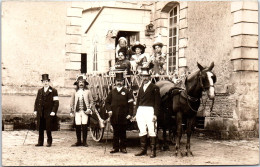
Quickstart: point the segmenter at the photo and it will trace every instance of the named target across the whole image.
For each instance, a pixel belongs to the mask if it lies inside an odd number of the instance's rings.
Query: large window
[[[175,5],[169,13],[169,32],[168,51],[168,67],[169,73],[172,73],[176,68],[177,70],[178,64],[178,46],[178,42],[179,18],[179,5]]]

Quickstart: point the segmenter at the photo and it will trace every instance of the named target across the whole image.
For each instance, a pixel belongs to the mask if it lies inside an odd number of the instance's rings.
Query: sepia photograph
[[[181,166],[194,166],[259,165],[259,116],[258,27],[258,0],[246,1],[133,1],[129,0],[119,1],[112,0],[106,1],[35,1],[3,0],[1,4],[1,111],[2,119],[2,166]]]

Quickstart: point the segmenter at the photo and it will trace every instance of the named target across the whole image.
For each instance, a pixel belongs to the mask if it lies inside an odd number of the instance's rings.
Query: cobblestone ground
[[[90,134],[88,137],[88,141],[89,147],[70,147],[76,140],[75,131],[59,131],[53,132],[53,147],[37,147],[33,146],[37,143],[38,131],[29,131],[24,146],[23,144],[27,131],[2,131],[2,166],[9,166],[56,166],[95,165],[254,165],[259,163],[259,143],[258,139],[244,140],[213,140],[194,136],[191,140],[191,146],[194,156],[192,157],[174,157],[174,146],[170,145],[170,151],[163,151],[157,150],[157,157],[152,159],[149,156],[135,157],[134,154],[139,151],[139,146],[138,133],[130,132],[127,133],[128,139],[128,143],[127,154],[117,153],[112,155],[108,152],[112,149],[112,136],[109,132],[107,143],[105,139],[106,133],[102,142],[97,143],[91,139]],[[184,136],[181,145],[184,151],[186,141]],[[147,154],[151,154],[149,150]]]

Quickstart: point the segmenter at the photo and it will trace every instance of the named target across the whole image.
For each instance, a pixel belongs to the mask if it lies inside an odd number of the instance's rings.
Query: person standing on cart
[[[127,120],[131,118],[133,111],[133,100],[134,102],[132,95],[127,89],[123,87],[124,81],[123,72],[120,73],[116,73],[115,81],[116,83],[116,88],[115,88],[109,93],[107,98],[106,101],[106,108],[108,112],[110,118],[111,124],[113,127],[113,150],[109,152],[111,153],[115,153],[119,152],[119,148],[122,153],[127,153],[126,146],[127,141],[126,140],[126,134]]]
[[[160,96],[159,87],[152,83],[151,82],[151,78],[149,73],[148,68],[142,68],[141,75],[143,79],[143,83],[140,88],[139,91],[137,98],[136,108],[137,108],[136,116],[135,116],[140,133],[139,132],[141,147],[141,151],[136,154],[135,155],[135,156],[139,156],[146,155],[147,153],[147,134],[148,134],[150,138],[151,150],[152,154],[151,152],[150,158],[152,158],[156,157],[156,132],[155,134],[157,116],[159,111],[160,101]]]
[[[91,110],[94,106],[93,98],[90,90],[87,89],[88,82],[86,80],[85,76],[81,75],[82,76],[78,76],[77,81],[73,84],[77,86],[76,91],[72,94],[70,104],[71,110],[70,115],[71,117],[75,116],[76,132],[77,142],[71,146],[83,146],[87,147],[88,146],[87,141],[88,121],[89,115],[92,114],[92,110]],[[82,132],[83,138],[83,142],[81,142],[81,130]]]
[[[47,147],[51,147],[52,143],[52,135],[51,131],[55,130],[55,124],[57,124],[57,119],[56,115],[59,105],[58,93],[56,89],[52,88],[49,84],[50,84],[49,74],[42,74],[42,78],[43,88],[39,89],[37,95],[34,106],[34,115],[36,115],[37,119],[37,129],[39,129],[39,135],[38,142],[39,143],[34,146],[43,146],[44,140],[44,130],[46,130],[47,136]]]

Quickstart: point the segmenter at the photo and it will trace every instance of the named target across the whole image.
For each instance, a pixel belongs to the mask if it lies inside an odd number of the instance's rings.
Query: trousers
[[[140,131],[139,136],[143,136],[147,135],[147,130],[148,128],[148,132],[149,136],[154,137],[156,136],[155,129],[156,131],[155,126],[156,122],[151,121],[153,120],[154,112],[154,108],[149,106],[139,106],[137,110],[136,117],[137,124]]]
[[[43,144],[44,142],[44,131],[46,128],[45,129],[46,125],[46,119],[42,117],[40,118],[39,133],[38,144]],[[47,143],[50,144],[52,143],[52,137],[51,130],[46,130],[47,138]]]
[[[85,111],[81,110],[77,112],[75,112],[75,123],[76,125],[87,124],[88,122],[88,115],[83,112]]]

